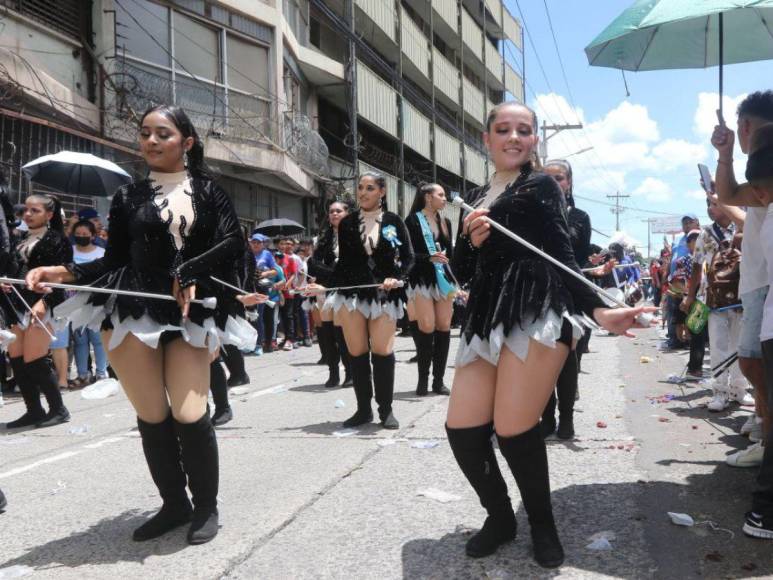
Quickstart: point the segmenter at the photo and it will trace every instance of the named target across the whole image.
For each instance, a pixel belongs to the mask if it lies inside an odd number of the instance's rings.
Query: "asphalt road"
[[[397,433],[370,427],[354,432],[341,430],[340,422],[354,411],[353,391],[346,389],[325,390],[326,368],[312,364],[319,357],[316,347],[246,359],[253,383],[231,397],[236,419],[218,432],[221,457],[221,532],[212,543],[189,548],[182,529],[154,542],[132,543],[130,532],[158,507],[159,500],[144,463],[131,408],[122,394],[102,400],[84,400],[78,392],[64,395],[73,422],[44,430],[0,434],[0,484],[10,503],[0,518],[0,580],[15,572],[34,578],[388,578],[476,578],[593,577],[656,578],[757,577],[773,574],[773,544],[747,539],[739,532],[755,472],[725,467],[723,457],[746,440],[734,434],[750,410],[736,407],[717,416],[700,407],[709,399],[704,385],[684,388],[657,382],[682,368],[684,356],[656,354],[656,330],[642,332],[636,340],[595,336],[585,358],[576,419],[578,438],[571,442],[549,441],[554,508],[568,558],[561,571],[545,572],[532,563],[525,516],[513,481],[505,468],[522,531],[518,539],[487,559],[471,560],[463,555],[464,542],[484,519],[483,510],[455,464],[444,434],[446,397],[414,398],[415,366],[398,362],[395,411],[402,427]],[[690,513],[699,525],[688,528],[671,524],[667,511]],[[0,410],[0,424],[21,414],[21,401],[9,400]],[[397,361],[410,357],[410,340],[397,339]],[[601,537],[607,538],[604,551],[587,547]]]

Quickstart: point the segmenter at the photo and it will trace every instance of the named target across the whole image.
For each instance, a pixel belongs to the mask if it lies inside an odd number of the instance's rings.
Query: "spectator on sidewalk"
[[[266,248],[266,242],[270,239],[261,233],[253,232],[249,239],[249,245],[255,261],[255,274],[254,287],[258,292],[267,293],[271,278],[277,275],[277,266],[272,252]],[[264,346],[267,338],[265,330],[268,326],[264,320],[264,315],[271,318],[271,331],[268,335],[269,345],[273,334],[273,326],[274,314],[272,309],[264,304],[257,304],[258,319],[252,322],[258,331],[258,341],[253,352],[257,356],[262,355]],[[246,289],[251,291],[252,287]]]
[[[725,126],[716,126],[712,138],[712,145],[718,150],[718,162],[715,180],[715,189],[721,202],[730,206],[747,206],[744,228],[743,253],[739,291],[744,310],[742,320],[742,326],[738,349],[740,370],[754,387],[755,413],[742,428],[742,433],[748,432],[750,440],[757,443],[740,454],[734,454],[727,459],[733,466],[757,466],[762,460],[762,441],[773,426],[771,419],[771,407],[768,402],[771,393],[767,392],[760,337],[764,308],[769,286],[768,279],[769,269],[767,263],[771,258],[766,256],[760,237],[761,229],[768,209],[760,206],[750,185],[737,183],[732,163],[735,140],[735,134]],[[773,121],[773,91],[755,92],[741,102],[738,108],[738,140],[742,153],[748,153],[751,137],[760,127]]]
[[[749,183],[738,187],[732,196],[733,200],[746,198],[747,204],[763,207],[767,212],[760,230],[760,246],[767,262],[773,261],[773,217],[771,212],[773,199],[773,122],[761,126],[752,136],[746,174]],[[773,539],[773,445],[763,445],[764,449],[762,462],[753,496],[752,510],[746,514],[743,529],[745,534],[756,538]],[[769,410],[773,408],[773,340],[773,294],[768,293],[764,304],[760,337],[763,356],[764,374],[768,406]],[[773,436],[773,430],[769,427],[764,440],[770,441]],[[767,268],[767,283],[770,284],[773,268]],[[721,135],[717,142],[721,145],[726,145]],[[742,148],[746,148],[748,142],[741,138]],[[732,137],[729,137],[730,144],[729,151],[732,152]],[[773,103],[773,95],[768,94],[771,98]]]
[[[712,369],[735,354],[737,349],[741,324],[741,308],[732,308],[733,304],[715,303],[719,281],[712,278],[711,269],[718,266],[719,261],[714,258],[720,252],[730,252],[737,229],[729,215],[719,207],[717,197],[710,194],[707,198],[707,213],[712,223],[702,229],[696,245],[693,261],[693,266],[687,293],[681,304],[681,310],[687,313],[698,294],[703,282],[704,267],[709,270],[709,277],[706,285],[707,299],[707,306],[712,309],[709,315],[708,328],[710,344],[710,360]],[[708,406],[709,411],[718,412],[724,410],[733,399],[743,405],[752,405],[753,401],[747,391],[748,384],[740,371],[737,362],[731,365],[729,369],[713,381],[713,397]],[[730,302],[740,301],[735,288]],[[722,291],[723,298],[729,294],[731,290],[726,289]]]
[[[673,279],[676,273],[678,260],[690,252],[687,246],[687,236],[690,231],[701,228],[698,219],[694,214],[685,214],[681,220],[682,229],[684,234],[677,244],[672,247],[670,260],[667,272],[668,289],[663,295],[664,305],[663,303],[664,316],[667,322],[667,339],[661,350],[668,351],[684,349],[689,346],[677,336],[677,326],[683,319],[679,307],[684,296],[684,286],[680,285],[680,279]]]
[[[294,241],[288,237],[280,237],[275,240],[275,244],[278,250],[275,254],[276,264],[282,269],[286,281],[280,284],[284,300],[280,308],[280,316],[281,324],[284,334],[284,338],[279,347],[286,351],[293,350],[296,336],[295,329],[295,295],[292,291],[297,282],[296,277],[299,271],[299,267],[293,252]]]

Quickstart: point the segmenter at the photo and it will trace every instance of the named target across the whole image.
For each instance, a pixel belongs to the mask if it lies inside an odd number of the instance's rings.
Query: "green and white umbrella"
[[[723,65],[773,59],[773,0],[638,0],[617,18],[584,49],[591,65],[634,71],[719,67],[720,111],[723,88]]]

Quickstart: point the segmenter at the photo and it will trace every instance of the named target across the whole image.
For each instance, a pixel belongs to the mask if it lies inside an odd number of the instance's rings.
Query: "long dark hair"
[[[432,194],[436,188],[441,187],[448,198],[446,189],[440,184],[434,183],[420,182],[416,189],[416,194],[410,209],[409,215],[412,215],[421,211],[426,207],[426,195]],[[439,212],[437,212],[437,224],[443,234],[447,236],[446,225],[444,220]]]
[[[385,194],[381,199],[381,208],[384,212],[388,211],[386,190],[387,184],[385,176],[379,173],[372,171],[367,171],[359,175],[358,181],[358,185],[361,180],[365,177],[371,177],[376,183],[378,187],[384,190]]]
[[[157,112],[161,114],[174,123],[175,127],[179,130],[184,140],[191,136],[194,141],[191,149],[187,151],[187,169],[191,176],[196,178],[211,179],[213,174],[206,164],[204,158],[204,146],[192,122],[184,110],[180,107],[169,105],[159,105],[148,108],[143,115],[140,121],[140,127],[147,116],[152,113]]]
[[[62,217],[62,213],[61,204],[57,197],[48,194],[36,193],[27,197],[25,201],[31,201],[34,203],[40,203],[47,212],[51,212],[52,216],[48,223],[50,229],[64,235],[64,225]]]
[[[545,164],[544,169],[551,167],[557,167],[565,173],[570,183],[568,192],[565,194],[567,205],[570,207],[575,207],[575,204],[573,196],[573,183],[572,168],[570,163],[563,159],[554,159],[549,161]]]

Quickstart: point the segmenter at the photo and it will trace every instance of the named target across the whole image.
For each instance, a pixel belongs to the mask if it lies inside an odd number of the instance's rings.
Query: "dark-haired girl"
[[[115,295],[79,293],[58,310],[71,318],[74,327],[102,328],[109,360],[138,416],[138,426],[147,463],[163,500],[162,510],[133,532],[135,541],[150,540],[190,521],[188,543],[199,544],[213,539],[218,531],[217,499],[219,476],[217,439],[207,409],[211,357],[223,343],[255,344],[255,330],[242,318],[233,314],[239,311],[232,296],[208,278],[210,274],[230,280],[234,275],[233,265],[244,247],[237,217],[226,194],[214,183],[205,168],[203,145],[185,112],[177,107],[161,106],[148,110],[141,119],[139,145],[150,172],[147,178],[117,190],[110,211],[110,236],[104,257],[89,263],[35,269],[26,276],[30,287],[36,289],[46,282],[66,282],[173,295],[178,302]],[[215,311],[193,302],[194,298],[214,297],[219,301]],[[186,479],[192,495],[193,510],[186,491]]]
[[[542,417],[541,425],[542,433],[547,437],[555,431],[559,439],[570,439],[574,437],[573,411],[578,387],[579,363],[581,356],[580,350],[587,347],[586,337],[590,336],[590,329],[585,329],[576,347],[571,350],[559,375],[556,386],[556,392],[552,393]],[[573,185],[571,164],[564,160],[552,160],[547,162],[544,169],[546,174],[554,178],[564,194],[567,208],[567,222],[572,247],[576,262],[582,265],[586,263],[590,254],[591,224],[588,214],[576,207],[572,193]],[[557,430],[555,416],[556,406],[558,406],[559,418]]]
[[[304,303],[304,307],[312,312],[312,317],[318,317],[320,323],[318,327],[318,336],[323,358],[329,369],[329,377],[325,384],[326,388],[334,388],[340,384],[340,375],[339,362],[343,362],[345,370],[344,385],[350,384],[351,380],[349,355],[341,326],[335,324],[332,306],[326,306],[324,294],[309,296]],[[334,285],[332,281],[335,267],[340,255],[339,244],[339,225],[349,212],[349,203],[342,200],[335,200],[328,207],[328,227],[322,232],[312,255],[308,262],[309,275],[321,285],[330,287]]]
[[[373,418],[371,403],[374,392],[381,424],[386,429],[399,429],[399,424],[392,411],[395,361],[393,347],[397,320],[402,317],[406,296],[401,286],[411,268],[413,257],[409,236],[401,218],[386,209],[386,179],[379,174],[367,172],[361,175],[357,187],[358,208],[341,221],[338,230],[339,258],[335,266],[331,280],[335,287],[376,284],[380,287],[336,291],[327,297],[326,306],[332,307],[341,322],[350,357],[350,364],[357,404],[356,413],[344,422],[344,427],[354,427],[371,422]]]
[[[414,316],[418,325],[416,337],[418,372],[419,376],[416,391],[417,396],[428,395],[429,371],[431,366],[433,375],[432,390],[435,394],[449,395],[449,391],[443,383],[450,343],[450,330],[453,313],[453,300],[458,290],[448,266],[452,250],[450,221],[440,214],[446,204],[446,193],[441,185],[433,183],[419,186],[409,214],[405,221],[414,250],[414,264],[410,272],[407,292],[408,298],[414,309]]]
[[[488,516],[481,530],[469,539],[465,551],[474,558],[494,553],[499,545],[515,538],[517,526],[508,491],[493,450],[492,434],[496,433],[500,450],[515,477],[530,524],[535,560],[544,567],[557,567],[565,558],[553,518],[546,448],[538,422],[574,341],[583,331],[570,315],[582,311],[615,334],[626,334],[644,308],[609,310],[590,288],[489,226],[488,218],[495,220],[578,272],[568,230],[563,193],[553,179],[533,169],[530,159],[537,143],[537,117],[527,106],[507,102],[491,110],[483,137],[496,170],[489,183],[466,194],[466,201],[477,209],[462,218],[452,266],[460,283],[470,283],[469,301],[458,352],[446,426],[449,442],[459,466],[475,490]]]
[[[58,290],[48,293],[40,289],[34,291],[23,288],[5,287],[1,303],[7,321],[17,339],[8,346],[8,353],[15,378],[24,399],[27,412],[18,419],[6,424],[7,429],[33,426],[46,427],[69,421],[70,415],[63,402],[57,378],[47,356],[50,348],[53,317],[52,309],[64,300],[64,291]],[[60,203],[54,196],[35,194],[26,198],[23,219],[29,229],[17,244],[15,254],[15,277],[24,277],[28,271],[41,266],[56,266],[70,262],[72,258],[72,248],[64,233]],[[41,390],[48,403],[49,411],[45,412],[40,401]]]

